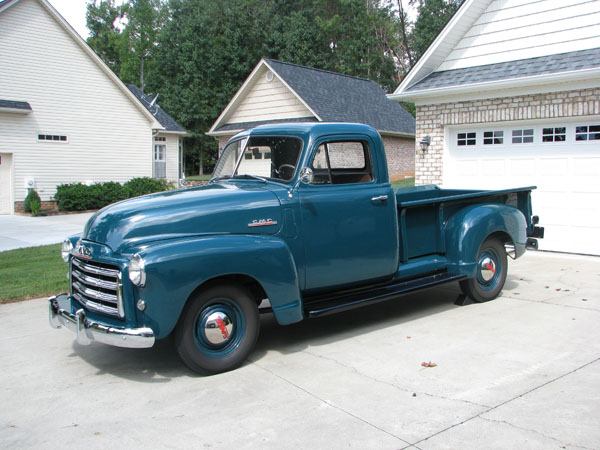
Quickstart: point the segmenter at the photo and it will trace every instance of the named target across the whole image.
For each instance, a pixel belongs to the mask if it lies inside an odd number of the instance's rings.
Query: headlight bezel
[[[74,247],[72,241],[68,238],[63,241],[63,242],[61,246],[61,257],[64,261],[68,263],[72,251]]]
[[[130,258],[128,265],[128,276],[130,280],[135,286],[139,287],[143,287],[146,281],[145,262],[141,255],[137,253]]]

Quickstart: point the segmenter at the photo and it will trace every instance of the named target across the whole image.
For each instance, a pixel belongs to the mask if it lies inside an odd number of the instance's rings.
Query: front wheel
[[[237,286],[223,285],[218,285],[201,292],[191,299],[185,307],[175,332],[175,343],[178,354],[184,363],[191,369],[200,373],[217,373],[231,370],[241,365],[253,349],[258,337],[260,325],[258,307],[247,291]]]
[[[460,286],[463,293],[472,299],[477,302],[486,302],[494,299],[498,296],[504,285],[506,280],[508,263],[506,251],[502,242],[494,238],[488,238],[483,243],[479,251],[475,277],[460,282]]]

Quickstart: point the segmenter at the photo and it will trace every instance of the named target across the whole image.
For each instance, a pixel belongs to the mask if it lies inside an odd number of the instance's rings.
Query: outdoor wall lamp
[[[428,147],[430,146],[431,140],[430,136],[428,134],[426,137],[425,135],[421,141],[420,140],[420,145],[421,149],[423,152],[427,151]]]

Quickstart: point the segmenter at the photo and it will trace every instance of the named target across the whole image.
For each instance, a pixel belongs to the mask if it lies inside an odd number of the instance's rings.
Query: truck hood
[[[211,234],[275,234],[281,226],[281,205],[275,194],[261,186],[223,183],[182,190],[170,191],[126,200],[101,209],[86,224],[82,238],[107,245],[115,252],[120,252],[128,247],[162,239],[169,239]]]

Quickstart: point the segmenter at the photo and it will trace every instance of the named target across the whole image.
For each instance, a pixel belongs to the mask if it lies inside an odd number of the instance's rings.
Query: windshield
[[[283,182],[290,182],[295,174],[297,162],[302,148],[302,141],[297,137],[268,136],[264,137],[258,136],[235,141],[225,147],[214,171],[212,179],[235,177],[255,177],[261,179],[270,179]]]

